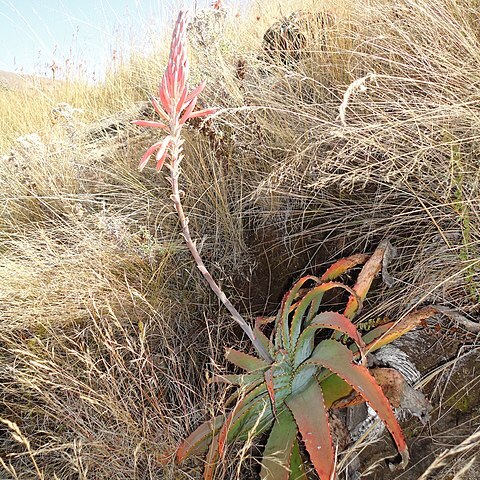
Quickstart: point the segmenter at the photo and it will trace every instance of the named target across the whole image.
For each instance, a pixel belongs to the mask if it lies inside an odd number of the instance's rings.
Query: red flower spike
[[[189,93],[188,89],[189,67],[186,44],[187,40],[187,15],[186,11],[180,11],[173,32],[169,58],[166,69],[159,86],[158,99],[151,98],[152,104],[158,115],[162,117],[163,122],[144,120],[137,120],[132,123],[145,127],[159,128],[167,131],[170,135],[161,142],[157,142],[145,152],[140,163],[140,169],[143,169],[152,154],[158,150],[156,167],[159,171],[172,150],[168,148],[173,142],[179,149],[181,145],[181,128],[190,118],[203,117],[214,113],[216,109],[206,109],[194,112],[198,97],[205,87],[205,81],[201,83]],[[177,154],[177,158],[171,158],[171,163],[182,161],[181,148]]]

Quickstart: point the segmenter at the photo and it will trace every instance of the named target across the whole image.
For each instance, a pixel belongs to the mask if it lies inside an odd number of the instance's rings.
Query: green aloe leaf
[[[282,413],[278,414],[270,434],[263,454],[262,465],[260,475],[261,480],[289,480],[290,476],[290,460],[292,455],[294,444],[296,440],[297,426],[293,417],[289,410],[285,409]]]
[[[295,437],[295,439],[290,460],[290,475],[289,480],[308,480],[301,455],[298,441]]]
[[[316,331],[321,328],[333,329],[346,335],[353,339],[363,353],[365,350],[365,343],[355,325],[345,316],[337,312],[322,312],[312,320],[312,324],[303,330],[294,351],[295,356],[293,361],[294,367],[297,367],[311,355],[314,347],[314,339]]]
[[[329,267],[321,277],[321,281],[324,282],[333,280],[337,278],[351,269],[358,265],[362,264],[366,262],[370,256],[365,254],[357,254],[352,256],[343,258],[339,260]]]
[[[219,431],[220,452],[223,452],[226,444],[239,440],[258,435],[270,427],[275,418],[275,413],[273,412],[270,400],[267,395],[253,401],[234,416],[229,424],[227,429]]]
[[[261,359],[229,347],[226,352],[225,356],[228,361],[245,370],[250,373],[255,372],[261,371],[269,367],[269,364],[265,361]]]
[[[355,299],[355,295],[351,288],[339,282],[327,282],[311,289],[302,299],[297,306],[293,317],[290,332],[290,348],[293,348],[296,344],[303,325],[303,320],[305,313],[309,307],[313,307],[312,303],[314,300],[322,302],[321,301],[325,293],[326,292],[335,288],[340,288],[350,292]],[[360,304],[357,304],[357,308],[359,308]]]
[[[258,415],[264,415],[261,413],[266,402],[267,406],[265,413],[266,416],[272,413],[267,388],[264,381],[260,385],[250,392],[244,397],[240,399],[224,421],[219,433],[219,450],[221,454],[224,449],[226,441],[235,439],[244,429],[249,428],[254,425]]]
[[[309,275],[300,278],[286,294],[283,299],[276,323],[276,330],[275,345],[276,349],[282,348],[289,349],[290,347],[289,328],[289,320],[290,308],[295,300],[298,293],[305,283],[312,281],[319,283],[318,277]]]
[[[366,367],[354,363],[354,355],[345,345],[333,340],[324,340],[315,349],[310,359],[305,362],[300,368],[307,368],[312,364],[321,366],[335,373],[352,386],[370,405],[375,410],[390,432],[402,457],[402,466],[406,466],[409,458],[408,450],[403,433],[390,405],[381,388],[377,383]]]
[[[228,430],[226,440],[230,442],[238,439],[242,439],[254,434],[259,434],[269,428],[276,415],[280,413],[286,408],[283,401],[291,392],[291,375],[282,375],[273,377],[275,397],[276,413],[273,409],[273,404],[268,394],[268,390],[265,383],[261,384],[262,390],[262,394],[250,400],[238,409],[235,416],[232,416]],[[268,405],[265,409],[265,401]]]
[[[353,389],[353,387],[336,374],[332,374],[320,382],[324,397],[324,402],[327,409],[331,408],[334,403],[350,395]]]
[[[213,418],[213,419],[203,423],[182,442],[178,448],[176,454],[176,459],[179,464],[192,455],[202,453],[207,450],[213,436],[222,426],[225,420],[225,416],[221,415]]]
[[[299,369],[296,371],[291,382],[292,383],[291,388],[292,393],[298,393],[302,391],[312,380],[315,376],[318,370],[318,366],[312,364],[307,367]]]
[[[327,412],[324,404],[322,390],[315,379],[300,393],[289,396],[285,401],[288,407],[291,411],[294,417],[314,467],[321,480],[329,480],[334,477],[335,467],[335,458]]]

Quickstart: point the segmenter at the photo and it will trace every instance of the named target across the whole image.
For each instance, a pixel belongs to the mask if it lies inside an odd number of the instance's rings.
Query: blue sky
[[[132,45],[143,51],[149,46],[154,35],[159,35],[168,18],[174,16],[180,7],[193,8],[196,3],[198,9],[210,4],[211,0],[39,0],[0,0],[0,70],[52,75],[51,66],[55,63],[59,68],[57,75],[61,76],[71,65],[75,65],[75,70],[85,71],[87,75],[100,77],[105,68],[106,60],[116,54],[128,52]]]

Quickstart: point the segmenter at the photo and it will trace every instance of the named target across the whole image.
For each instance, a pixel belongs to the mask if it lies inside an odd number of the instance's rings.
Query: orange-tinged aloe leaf
[[[178,463],[180,463],[193,454],[197,454],[201,453],[207,449],[213,436],[221,427],[225,419],[225,415],[214,417],[214,418],[202,424],[183,441],[178,448],[176,454],[176,459]]]
[[[402,400],[408,388],[405,378],[401,373],[394,369],[390,368],[373,368],[369,370],[381,388],[383,392],[389,401],[392,407],[397,408],[401,405]],[[364,398],[356,392],[353,393],[333,402],[333,408],[343,408],[363,403],[365,402]],[[326,383],[335,377],[340,378],[336,375],[329,378]],[[328,405],[327,400],[325,405]]]
[[[334,288],[340,288],[349,292],[355,299],[355,292],[350,287],[338,282],[327,282],[312,288],[302,299],[298,304],[295,310],[289,334],[290,338],[290,347],[294,347],[296,344],[301,330],[302,330],[304,314],[313,301],[320,298],[320,302],[323,297],[324,293]],[[357,304],[358,308],[359,304]]]
[[[282,413],[278,414],[268,439],[263,455],[260,477],[263,480],[289,480],[290,476],[290,461],[294,444],[296,440],[297,426],[291,412],[286,408]]]
[[[311,355],[313,348],[314,339],[316,331],[321,328],[332,329],[347,335],[354,340],[364,355],[365,349],[365,344],[355,325],[345,316],[337,312],[322,312],[313,319],[312,324],[304,329],[300,336],[294,352],[294,366],[297,367]]]
[[[363,301],[367,294],[375,277],[381,270],[383,263],[383,259],[386,251],[390,246],[389,241],[382,241],[371,256],[362,269],[353,288],[359,298]],[[346,317],[353,319],[359,312],[355,302],[355,298],[351,296],[348,301],[344,314]]]
[[[245,370],[250,373],[258,371],[266,368],[270,365],[263,360],[232,348],[228,348],[225,355],[228,361]]]
[[[219,457],[218,435],[215,435],[210,445],[209,450],[206,457],[205,463],[204,476],[204,480],[212,480],[215,472]]]
[[[335,459],[327,412],[324,403],[322,390],[318,383],[314,380],[301,392],[289,396],[285,401],[288,407],[291,411],[294,417],[301,435],[316,471],[321,480],[331,480],[334,474],[335,463]]]
[[[339,260],[329,267],[324,273],[321,277],[321,281],[324,282],[333,280],[337,278],[351,269],[358,265],[362,264],[366,262],[370,256],[365,254],[357,254],[352,256],[343,258]]]
[[[318,277],[308,275],[299,279],[285,295],[284,295],[279,313],[279,317],[276,325],[277,327],[277,332],[275,342],[275,346],[277,349],[283,347],[288,350],[290,347],[289,329],[290,331],[289,320],[290,309],[295,299],[297,294],[306,282],[312,280],[317,283],[319,283]]]
[[[244,420],[255,404],[255,400],[259,398],[263,401],[266,401],[265,396],[267,392],[267,387],[263,381],[259,386],[250,391],[242,398],[238,400],[236,404],[223,423],[219,433],[219,450],[222,455],[227,437],[229,434],[232,438],[236,433],[235,429],[231,430],[232,426],[236,423],[239,423]]]
[[[408,450],[403,433],[389,402],[382,390],[366,367],[354,363],[354,357],[353,352],[344,345],[334,340],[323,340],[316,348],[310,359],[303,364],[307,369],[311,363],[324,367],[338,375],[353,387],[369,404],[377,413],[392,435],[402,459],[402,466],[405,467],[409,460]]]
[[[298,440],[295,438],[290,461],[290,475],[289,480],[308,480],[301,455]]]
[[[392,342],[405,334],[414,328],[422,326],[424,321],[438,313],[434,306],[428,306],[410,313],[400,320],[395,322],[390,322],[375,328],[363,335],[363,339],[367,345],[367,351],[374,351]]]

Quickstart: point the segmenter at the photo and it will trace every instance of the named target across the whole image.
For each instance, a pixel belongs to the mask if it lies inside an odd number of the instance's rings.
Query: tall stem
[[[172,158],[172,164],[170,168],[171,174],[172,199],[180,222],[184,239],[195,261],[198,268],[209,285],[212,290],[227,309],[233,318],[244,331],[256,349],[259,355],[270,364],[272,359],[268,352],[255,335],[251,327],[228,299],[220,287],[215,281],[205,266],[201,257],[196,247],[196,243],[192,240],[188,224],[188,220],[185,215],[181,201],[178,181],[180,172],[180,165],[182,157],[182,151],[180,135],[181,127],[176,126],[172,129],[174,132],[171,150]]]

